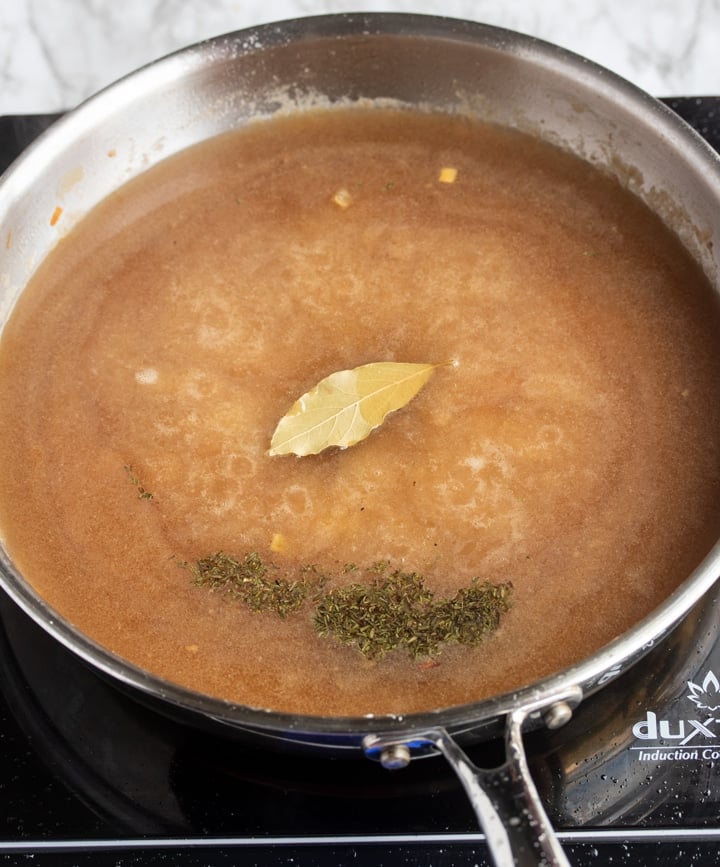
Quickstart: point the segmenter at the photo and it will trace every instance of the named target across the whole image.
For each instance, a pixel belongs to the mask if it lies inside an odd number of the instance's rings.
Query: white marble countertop
[[[308,15],[353,11],[387,11],[423,13],[469,19],[508,28],[542,38],[572,50],[616,72],[656,96],[720,95],[720,0],[511,0],[297,0],[123,0],[119,4],[97,0],[3,0],[0,22],[0,114],[53,112],[70,108],[119,77],[174,50],[215,35],[263,23]]]

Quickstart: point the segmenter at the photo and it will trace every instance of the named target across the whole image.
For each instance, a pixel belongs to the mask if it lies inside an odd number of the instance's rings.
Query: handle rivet
[[[562,701],[554,704],[544,712],[543,717],[546,727],[552,730],[560,728],[566,724],[572,718],[573,710],[567,702]]]
[[[411,760],[411,755],[410,750],[406,744],[399,743],[386,747],[382,751],[380,757],[380,763],[385,769],[392,770],[396,770],[404,768],[408,766]]]

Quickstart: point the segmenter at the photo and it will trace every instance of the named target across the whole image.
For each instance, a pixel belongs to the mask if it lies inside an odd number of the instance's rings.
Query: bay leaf
[[[417,394],[439,365],[395,362],[375,362],[347,370],[338,371],[321,380],[316,386],[298,399],[278,424],[272,438],[268,454],[272,456],[290,454],[301,456],[318,453],[329,447],[347,448],[366,438],[372,430],[379,426],[390,412],[402,408]]]

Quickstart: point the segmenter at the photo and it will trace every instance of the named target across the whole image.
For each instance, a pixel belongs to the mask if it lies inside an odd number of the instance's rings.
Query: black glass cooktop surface
[[[425,759],[392,773],[365,759],[331,759],[293,755],[261,749],[229,734],[209,733],[156,711],[103,678],[48,636],[0,592],[0,864],[69,865],[284,865],[480,867],[488,863],[486,844],[461,786],[442,758]],[[534,731],[526,736],[530,766],[542,798],[573,865],[720,864],[720,612],[717,595],[710,595],[628,674],[609,678],[602,691],[582,704],[569,724],[557,732]],[[55,118],[51,116],[0,117],[0,172]],[[667,101],[715,146],[720,148],[720,99],[676,99]],[[501,744],[491,743],[468,749],[476,764],[492,767],[501,756]]]

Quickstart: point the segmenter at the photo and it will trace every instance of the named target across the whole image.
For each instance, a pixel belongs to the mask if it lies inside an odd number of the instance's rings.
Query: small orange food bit
[[[50,220],[50,225],[55,226],[58,222],[63,212],[63,208],[57,205],[54,211]]]
[[[335,204],[344,209],[348,208],[352,203],[352,198],[348,190],[343,188],[336,192],[332,199]]]
[[[454,183],[457,177],[458,172],[457,168],[453,167],[444,167],[440,169],[438,178],[439,182],[449,184]]]
[[[282,534],[278,533],[274,533],[270,545],[270,550],[276,553],[282,552],[286,549],[287,543],[286,538]]]
[[[12,245],[12,230],[9,230],[7,233],[5,247],[6,245],[6,249],[10,249]]]
[[[420,663],[417,666],[419,670],[424,671],[439,667],[441,663],[434,659],[430,659],[432,660],[427,660]]]
[[[115,148],[111,148],[113,149],[108,150],[107,155],[109,158],[113,158],[117,156],[117,152]]]

